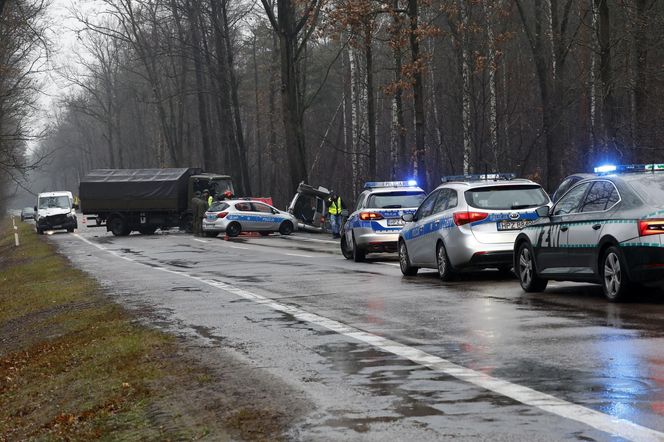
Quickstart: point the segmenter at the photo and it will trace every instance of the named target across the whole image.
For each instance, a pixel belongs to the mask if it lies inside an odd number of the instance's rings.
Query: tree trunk
[[[472,159],[473,155],[471,101],[471,94],[472,82],[470,65],[469,32],[469,20],[466,0],[460,0],[459,6],[463,28],[462,34],[460,40],[462,56],[462,82],[463,86],[462,95],[462,114],[463,136],[463,173],[468,174],[472,173],[473,169]]]
[[[255,116],[254,141],[257,163],[257,170],[258,174],[257,181],[257,191],[259,196],[263,194],[263,148],[261,132],[261,114],[259,98],[259,79],[257,62],[256,43],[256,35],[254,34],[252,42],[252,58],[254,70],[254,80]]]
[[[367,179],[372,181],[376,179],[377,170],[376,169],[376,123],[375,102],[373,64],[372,33],[371,26],[366,24],[365,35],[365,51],[366,73],[367,114],[368,134],[368,142],[369,146],[368,153],[368,168]]]
[[[610,14],[607,0],[594,0],[598,15],[598,28],[600,59],[600,66],[599,68],[602,87],[602,111],[604,127],[604,143],[608,143],[617,149],[616,105],[613,90],[613,75],[611,65],[611,45],[610,22]]]
[[[493,26],[493,15],[488,2],[484,2],[483,6],[486,19],[488,58],[488,72],[489,94],[489,146],[493,156],[493,164],[494,172],[499,172],[498,126],[497,113],[497,84],[496,73],[497,67],[496,48],[496,44]]]
[[[423,61],[421,58],[418,32],[419,28],[418,19],[419,19],[418,0],[408,0],[408,14],[410,21],[410,33],[409,37],[412,60],[416,66],[413,76],[413,96],[415,120],[415,162],[416,178],[420,186],[428,189],[426,163],[425,129],[423,76],[422,72],[423,68]]]

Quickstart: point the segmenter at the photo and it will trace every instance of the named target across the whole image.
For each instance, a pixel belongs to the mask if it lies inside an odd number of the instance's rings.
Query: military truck
[[[196,168],[163,168],[161,169],[98,169],[90,171],[80,182],[79,193],[81,212],[89,219],[88,227],[105,227],[116,236],[127,236],[134,230],[144,234],[152,234],[158,229],[164,230],[177,227],[182,230],[191,231],[193,219],[192,200],[197,193],[208,190],[212,196],[220,195],[227,191],[234,192],[231,176],[208,173]]]

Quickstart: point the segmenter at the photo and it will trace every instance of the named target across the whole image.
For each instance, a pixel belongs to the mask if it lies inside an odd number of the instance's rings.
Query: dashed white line
[[[249,249],[248,247],[244,247],[240,246],[229,245],[228,247],[236,249],[246,250],[250,250]]]
[[[210,241],[198,239],[196,238],[192,238],[193,241],[195,241],[203,243],[207,243]]]
[[[223,282],[202,278],[177,270],[150,266],[142,262],[122,255],[75,234],[77,238],[94,247],[112,254],[125,260],[134,262],[158,270],[194,280],[251,301],[294,316],[299,319],[319,326],[409,360],[419,365],[450,376],[552,414],[587,425],[609,434],[631,440],[648,441],[664,441],[664,433],[650,428],[573,403],[539,391],[460,366],[450,361],[389,339],[363,331],[340,322],[288,305],[284,304]]]

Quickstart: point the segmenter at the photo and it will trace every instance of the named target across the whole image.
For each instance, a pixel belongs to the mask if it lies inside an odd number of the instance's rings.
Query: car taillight
[[[457,212],[453,214],[454,219],[454,223],[458,226],[460,226],[478,221],[484,220],[488,217],[488,213],[482,212],[474,212],[468,211],[466,212]]]
[[[638,221],[639,233],[640,236],[645,236],[659,234],[664,234],[664,219],[648,219]]]
[[[224,218],[229,214],[226,212],[221,212],[217,214],[217,218],[223,219]]]
[[[359,215],[360,220],[381,220],[385,218],[379,213],[371,212],[361,212]]]

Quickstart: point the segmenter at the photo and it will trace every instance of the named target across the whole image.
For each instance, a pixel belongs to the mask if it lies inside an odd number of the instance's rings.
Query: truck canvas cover
[[[104,211],[125,211],[129,210],[146,211],[164,210],[181,211],[186,210],[187,202],[188,178],[197,170],[188,168],[169,168],[165,169],[99,169],[90,171],[80,182],[79,195],[81,202],[81,208],[84,214],[92,214]]]

